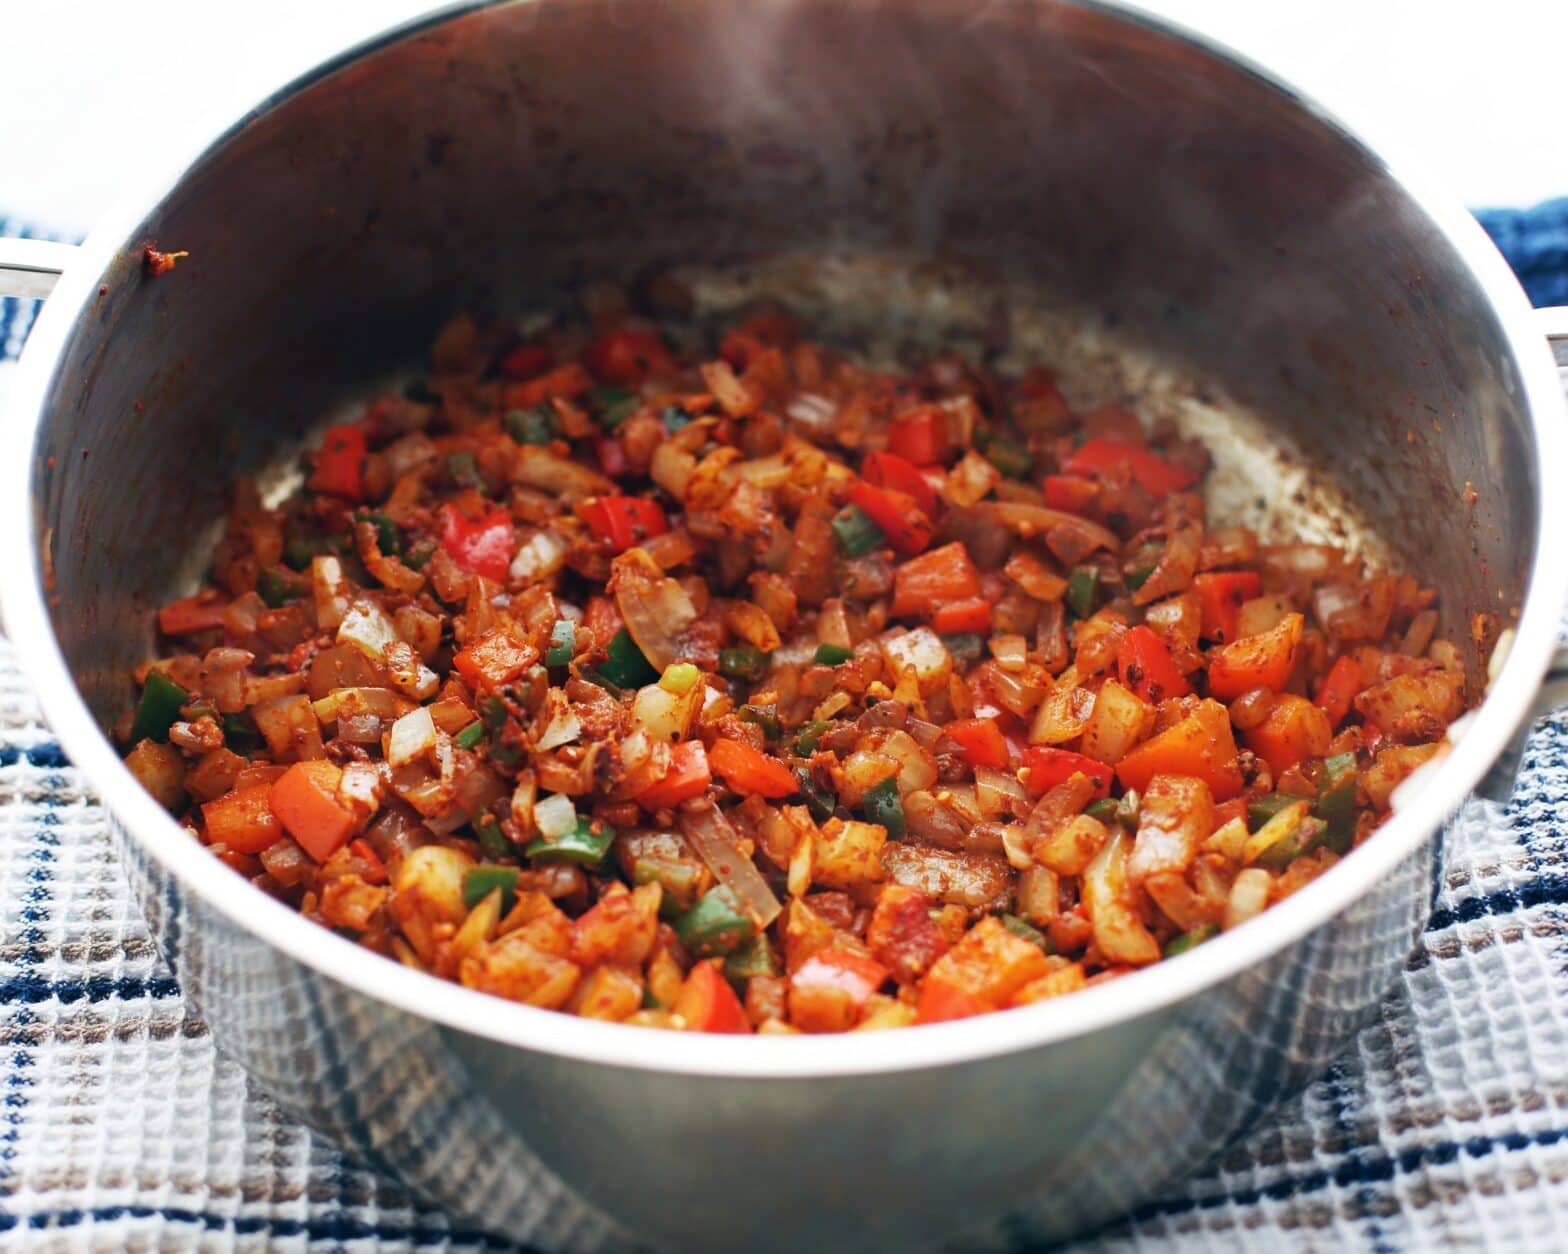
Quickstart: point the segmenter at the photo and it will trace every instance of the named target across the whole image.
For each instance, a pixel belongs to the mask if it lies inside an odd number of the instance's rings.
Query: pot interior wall
[[[444,316],[463,306],[507,310],[553,303],[577,281],[675,263],[732,264],[789,254],[928,257],[1000,285],[1037,290],[1267,416],[1283,447],[1320,463],[1397,552],[1444,592],[1445,629],[1462,640],[1470,613],[1519,604],[1533,553],[1533,455],[1506,345],[1482,295],[1443,239],[1372,158],[1249,72],[1092,7],[1024,0],[751,0],[538,0],[469,12],[383,45],[257,112],[178,183],[113,266],[63,360],[38,456],[39,514],[49,532],[59,637],[97,715],[110,722],[130,699],[125,670],[149,651],[148,610],[192,575],[234,469],[262,465],[356,387],[414,357]],[[170,275],[146,278],[134,248],[147,238],[190,253]],[[895,288],[861,291],[864,307],[899,315]]]

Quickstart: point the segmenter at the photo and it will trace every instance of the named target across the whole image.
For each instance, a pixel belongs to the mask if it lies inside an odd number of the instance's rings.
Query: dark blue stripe
[[[1420,1169],[1448,1165],[1462,1156],[1481,1160],[1496,1152],[1515,1152],[1534,1147],[1549,1147],[1568,1140],[1568,1128],[1553,1128],[1531,1133],[1516,1132],[1492,1136],[1480,1136],[1410,1148],[1390,1157],[1372,1148],[1355,1151],[1331,1171],[1316,1171],[1258,1188],[1239,1189],[1200,1198],[1178,1198],[1147,1204],[1131,1213],[1127,1222],[1133,1224],[1228,1206],[1251,1206],[1265,1200],[1285,1201],[1334,1188],[1351,1188],[1385,1182]]]
[[[85,1001],[95,1003],[117,999],[162,998],[179,996],[180,991],[175,979],[166,976],[140,977],[92,977],[52,980],[23,971],[0,978],[0,1005],[25,1005],[54,1000],[69,1004]]]
[[[1431,914],[1426,930],[1430,932],[1491,916],[1503,915],[1543,905],[1568,905],[1568,875],[1543,871],[1533,880],[1517,888],[1505,889],[1481,896],[1467,899],[1453,906],[1440,908]]]
[[[23,1226],[35,1230],[77,1226],[87,1222],[113,1222],[125,1220],[158,1220],[174,1223],[195,1224],[212,1231],[231,1232],[240,1235],[265,1234],[279,1238],[305,1236],[312,1240],[342,1241],[375,1239],[408,1242],[415,1245],[436,1245],[455,1240],[499,1251],[520,1251],[524,1248],[475,1230],[421,1228],[402,1224],[368,1223],[343,1214],[321,1216],[303,1220],[254,1216],[233,1217],[174,1207],[131,1205],[115,1205],[90,1208],[41,1211],[22,1216],[0,1212],[0,1233]]]
[[[72,765],[57,742],[46,742],[25,749],[11,744],[0,746],[0,767],[7,767],[16,765],[20,762],[42,769],[62,769]]]

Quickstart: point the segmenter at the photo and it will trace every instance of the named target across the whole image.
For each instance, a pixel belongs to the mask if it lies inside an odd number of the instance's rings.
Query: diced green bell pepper
[[[1353,843],[1355,834],[1355,806],[1358,776],[1355,755],[1348,753],[1326,758],[1317,796],[1312,813],[1326,824],[1322,842],[1335,852],[1342,855],[1348,852]]]
[[[778,717],[776,704],[758,705],[746,704],[738,709],[738,717],[743,721],[761,727],[766,741],[775,742],[781,737],[781,727]]]
[[[457,747],[468,750],[475,750],[483,743],[485,735],[483,720],[475,720],[457,733],[453,738],[453,742]]]
[[[485,487],[485,483],[479,471],[474,453],[467,450],[460,450],[447,455],[446,462],[447,475],[453,484],[461,488],[475,488],[482,491]]]
[[[466,908],[472,910],[491,892],[498,888],[502,891],[501,911],[502,917],[510,912],[516,902],[516,887],[520,874],[519,868],[513,866],[495,865],[478,865],[464,873],[462,884],[463,901]]]
[[[977,633],[964,632],[945,635],[940,638],[952,658],[957,662],[967,665],[978,661],[983,655],[985,647],[982,637]]]
[[[567,666],[574,656],[576,635],[575,623],[567,619],[559,619],[553,626],[548,649],[545,658],[545,664],[549,667]]]
[[[813,720],[803,725],[797,732],[795,750],[798,756],[808,757],[815,753],[823,735],[832,729],[834,724],[827,720]]]
[[[825,642],[818,644],[813,656],[813,661],[818,664],[835,666],[848,661],[853,657],[853,650],[845,646]]]
[[[1177,956],[1190,950],[1212,938],[1219,933],[1215,924],[1202,924],[1173,938],[1167,943],[1163,955],[1168,958]]]
[[[1000,916],[1003,926],[1014,935],[1043,949],[1048,953],[1052,952],[1052,947],[1046,935],[1021,917],[1009,913],[1005,913]]]
[[[831,525],[840,546],[848,557],[858,557],[870,552],[883,544],[885,539],[883,531],[857,506],[849,505],[834,515]]]
[[[820,823],[832,817],[837,807],[836,797],[818,784],[811,769],[805,766],[797,766],[792,768],[800,789],[800,794],[813,818]]]
[[[727,956],[723,968],[726,977],[736,982],[760,976],[775,976],[779,974],[778,962],[766,935],[758,934]]]
[[[616,836],[615,829],[601,822],[593,822],[580,816],[574,830],[552,839],[541,838],[530,843],[524,851],[527,857],[553,861],[565,861],[587,866],[597,866],[604,858]]]
[[[148,738],[161,742],[166,742],[171,725],[179,719],[181,707],[192,699],[192,695],[161,671],[150,670],[139,701],[131,731],[131,743],[135,743]]]
[[[1034,467],[1035,459],[1027,447],[1013,440],[1000,436],[991,440],[984,453],[994,467],[1005,477],[1019,479],[1025,478]]]
[[[547,406],[538,406],[533,408],[507,411],[503,417],[503,426],[509,436],[518,443],[539,446],[549,445],[556,436],[556,423],[553,411]]]
[[[720,649],[718,667],[721,675],[728,679],[745,682],[758,682],[766,674],[769,664],[769,654],[748,645]]]
[[[1277,792],[1253,799],[1247,804],[1249,831],[1256,831],[1287,807],[1305,799],[1298,796]]]
[[[511,846],[495,817],[486,815],[476,822],[475,829],[481,848],[487,858],[497,859],[506,856],[512,852]]]
[[[1093,567],[1074,567],[1069,574],[1065,597],[1069,609],[1080,619],[1086,619],[1092,616],[1097,606],[1099,591],[1099,571]]]
[[[605,663],[599,669],[600,673],[614,685],[623,689],[643,686],[656,681],[660,674],[648,661],[624,626],[609,642]]]
[[[731,891],[723,884],[711,889],[688,911],[674,921],[674,929],[686,948],[698,956],[714,956],[732,953],[756,935],[755,925],[740,907]]]
[[[256,591],[266,605],[272,609],[278,609],[303,595],[304,589],[300,582],[276,568],[268,568],[259,573],[256,583]]]
[[[883,781],[865,792],[862,797],[862,808],[868,822],[883,826],[891,838],[902,838],[906,830],[906,821],[898,786],[897,776],[893,776]]]

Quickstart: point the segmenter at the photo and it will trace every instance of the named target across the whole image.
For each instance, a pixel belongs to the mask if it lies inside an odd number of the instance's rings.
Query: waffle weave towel
[[[0,640],[0,1247],[35,1249],[509,1249],[479,1233],[456,1231],[445,1217],[341,1154],[279,1112],[214,1046],[154,951],[115,862],[100,808],[50,736],[8,647]],[[1568,717],[1548,720],[1533,734],[1515,798],[1505,811],[1471,802],[1448,843],[1446,881],[1424,940],[1380,1014],[1327,1075],[1208,1169],[1101,1236],[1097,1248],[1180,1254],[1203,1250],[1423,1249],[1434,1248],[1561,1249],[1568,1223],[1568,769]],[[1482,216],[1540,303],[1568,299],[1568,200],[1530,211]],[[13,301],[0,303],[0,357],[16,353],[32,311]]]

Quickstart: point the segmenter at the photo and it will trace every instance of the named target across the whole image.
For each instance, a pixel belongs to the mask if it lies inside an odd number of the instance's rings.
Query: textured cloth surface
[[[152,946],[117,865],[102,812],[43,725],[8,646],[0,643],[0,1247],[15,1249],[510,1249],[477,1233],[455,1231],[445,1216],[343,1156],[284,1115],[215,1049]],[[1515,797],[1506,810],[1471,802],[1450,834],[1436,911],[1417,951],[1380,1013],[1329,1073],[1203,1172],[1098,1237],[1100,1248],[1147,1251],[1472,1248],[1559,1249],[1568,1220],[1568,1010],[1568,717],[1546,721],[1533,734]],[[1528,213],[1483,216],[1540,303],[1568,299],[1568,201]],[[31,316],[27,306],[0,302],[0,356],[15,353]]]

